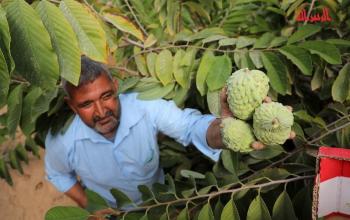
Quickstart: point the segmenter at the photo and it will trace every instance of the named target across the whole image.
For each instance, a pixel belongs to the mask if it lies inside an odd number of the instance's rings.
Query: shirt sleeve
[[[173,101],[168,101],[160,99],[162,100],[144,101],[149,115],[157,130],[173,138],[177,141],[185,146],[191,143],[195,145],[195,147],[205,155],[215,161],[218,161],[220,155],[221,149],[214,149],[208,146],[206,139],[206,135],[208,128],[211,123],[216,118],[212,115],[203,115],[197,110],[188,108],[183,110],[177,107]]]
[[[67,148],[62,142],[59,137],[52,136],[49,132],[46,138],[45,143],[46,150],[45,151],[45,169],[47,178],[59,191],[64,192],[68,191],[77,181],[76,176],[73,170],[70,165],[68,156],[69,156]]]

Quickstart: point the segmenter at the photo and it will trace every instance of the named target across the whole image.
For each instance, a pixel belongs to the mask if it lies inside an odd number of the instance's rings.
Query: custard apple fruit
[[[249,152],[253,150],[253,148],[251,148],[251,143],[255,141],[254,135],[252,129],[252,127],[247,123],[241,120],[232,118],[233,117],[228,117],[223,119],[222,118],[221,127],[221,134],[224,145],[228,148],[234,151],[245,152]]]
[[[234,72],[228,79],[227,82],[227,92],[229,108],[234,114],[238,119],[246,120],[251,118],[255,108],[259,106],[267,95],[269,88],[269,79],[266,74],[261,71],[257,70],[250,70],[247,68]]]
[[[289,138],[294,119],[292,112],[285,106],[280,103],[276,102],[272,102],[266,103],[261,104],[257,109],[256,107],[253,117],[253,130],[255,135],[258,140],[267,145],[271,145],[282,144]]]

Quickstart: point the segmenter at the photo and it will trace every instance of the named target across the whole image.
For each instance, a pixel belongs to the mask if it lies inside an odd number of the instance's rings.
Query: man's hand
[[[232,117],[233,117],[233,113],[230,111],[229,106],[227,100],[227,88],[226,86],[221,90],[220,94],[220,98],[221,114],[221,118]]]
[[[76,182],[65,194],[76,202],[80,207],[85,208],[86,208],[87,204],[87,197],[85,193],[83,188],[79,182]]]

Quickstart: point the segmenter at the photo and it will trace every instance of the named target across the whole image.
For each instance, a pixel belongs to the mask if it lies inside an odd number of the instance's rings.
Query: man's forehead
[[[96,79],[87,81],[77,87],[71,87],[69,90],[69,94],[70,98],[75,98],[78,96],[82,96],[87,95],[91,93],[97,94],[97,95],[101,93],[101,94],[108,91],[116,89],[114,87],[114,86],[113,82],[108,75],[104,74],[99,75]]]

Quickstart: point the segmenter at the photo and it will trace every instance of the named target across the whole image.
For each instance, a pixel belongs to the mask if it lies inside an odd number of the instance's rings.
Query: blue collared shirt
[[[114,140],[110,141],[89,127],[76,115],[73,121],[65,133],[54,136],[48,133],[45,143],[46,147],[45,162],[47,178],[60,192],[67,192],[77,181],[78,175],[85,186],[101,195],[111,204],[115,204],[115,200],[109,190],[113,188],[117,188],[125,193],[137,203],[141,203],[141,195],[136,187],[141,184],[151,186],[154,182],[164,182],[164,175],[162,170],[159,166],[159,149],[157,143],[157,133],[161,132],[173,138],[185,146],[193,143],[203,154],[216,161],[218,160],[221,150],[216,150],[209,147],[206,141],[206,132],[210,124],[216,118],[211,115],[202,115],[199,111],[192,109],[179,109],[172,101],[158,100],[148,101],[138,100],[135,93],[119,95],[121,106],[121,114],[120,123]]]

